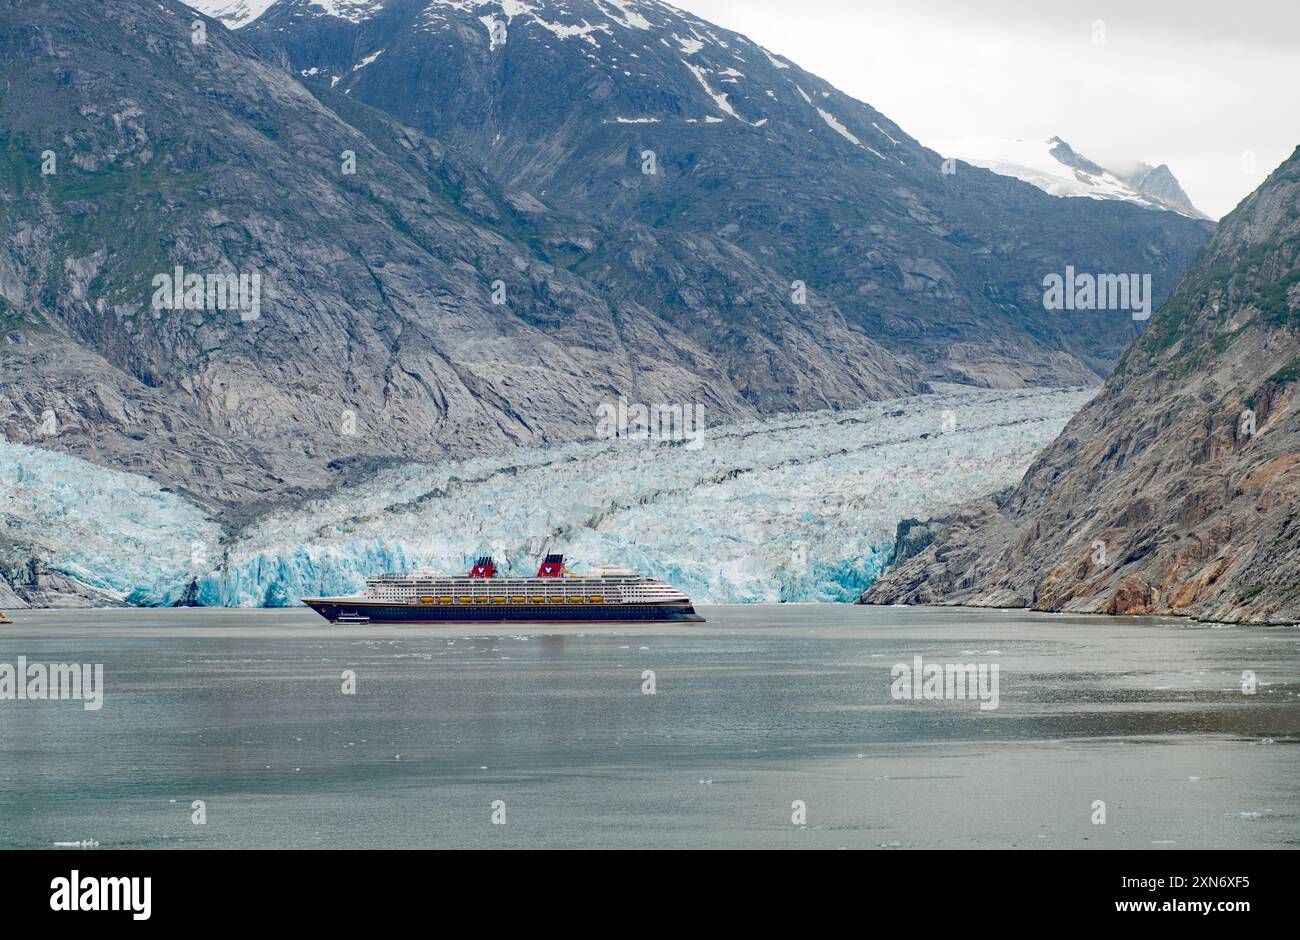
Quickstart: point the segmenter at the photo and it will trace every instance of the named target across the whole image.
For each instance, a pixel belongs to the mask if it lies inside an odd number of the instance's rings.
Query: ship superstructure
[[[563,554],[547,554],[533,577],[502,576],[492,556],[479,556],[466,576],[450,576],[418,571],[403,575],[385,574],[367,580],[365,593],[342,597],[304,598],[304,602],[330,621],[343,623],[428,622],[488,622],[547,621],[564,622],[673,621],[702,622],[685,594],[662,581],[640,575],[633,569],[604,565],[578,575],[566,568]]]

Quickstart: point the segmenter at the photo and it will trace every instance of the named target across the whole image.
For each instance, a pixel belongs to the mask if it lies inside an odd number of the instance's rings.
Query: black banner
[[[397,917],[426,918],[431,914],[497,927],[503,923],[569,920],[607,925],[679,915],[692,908],[731,918],[734,926],[782,912],[811,917],[852,915],[875,927],[896,924],[925,931],[927,922],[945,935],[988,925],[988,917],[1058,926],[1105,921],[1188,927],[1193,921],[1218,930],[1265,923],[1292,909],[1293,856],[1283,852],[1161,851],[1107,852],[812,852],[791,856],[745,852],[535,852],[67,851],[0,853],[6,922],[93,927],[279,925],[292,927],[362,925]]]

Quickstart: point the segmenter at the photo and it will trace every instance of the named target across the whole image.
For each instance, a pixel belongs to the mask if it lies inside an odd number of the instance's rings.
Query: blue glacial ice
[[[698,603],[853,601],[880,573],[901,517],[931,517],[1016,482],[1035,456],[1096,389],[985,390],[942,385],[935,394],[877,403],[856,410],[792,415],[708,428],[700,449],[656,441],[597,440],[549,448],[515,449],[465,460],[399,466],[314,503],[267,515],[218,548],[216,527],[199,510],[141,478],[105,471],[60,455],[7,445],[0,449],[0,483],[21,478],[25,525],[41,528],[51,550],[45,564],[139,604],[171,604],[197,579],[199,604],[236,606],[292,606],[305,596],[352,593],[375,573],[423,568],[460,573],[477,554],[492,553],[510,573],[534,573],[538,556],[548,550],[568,554],[573,569],[602,562],[628,565],[680,587]]]
[[[211,571],[210,557],[219,557],[220,528],[197,507],[142,476],[110,470],[62,453],[0,440],[0,532],[7,539],[40,547],[44,567],[64,574],[124,604],[157,602],[191,577]]]

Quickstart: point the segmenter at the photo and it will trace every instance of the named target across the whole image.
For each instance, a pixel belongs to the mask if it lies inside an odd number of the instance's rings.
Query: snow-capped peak
[[[1057,137],[1033,140],[1018,140],[984,137],[932,144],[931,147],[946,157],[953,157],[1032,184],[1052,195],[1120,199],[1142,202],[1148,201],[1104,169],[1097,167],[1098,172],[1091,172],[1063,161],[1061,155],[1074,153]]]
[[[1002,175],[1020,179],[1054,196],[1120,200],[1201,218],[1138,189],[1123,180],[1116,174],[1077,153],[1061,138],[1054,136],[1045,139],[1023,140],[986,137],[929,144],[931,148],[946,157],[953,157]]]

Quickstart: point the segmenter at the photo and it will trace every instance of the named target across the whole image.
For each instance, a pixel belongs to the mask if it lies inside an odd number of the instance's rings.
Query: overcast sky
[[[746,35],[882,111],[924,144],[980,136],[1028,139],[1059,136],[1080,153],[1106,166],[1137,161],[1168,164],[1198,207],[1215,218],[1227,213],[1300,143],[1300,0],[844,0],[671,0],[675,5]]]

